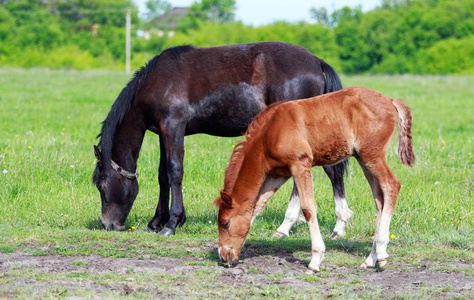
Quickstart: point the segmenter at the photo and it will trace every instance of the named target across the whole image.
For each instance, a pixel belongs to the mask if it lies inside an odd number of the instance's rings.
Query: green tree
[[[353,8],[345,7],[343,9],[337,10],[331,15],[335,25],[334,31],[336,42],[339,46],[339,57],[343,71],[349,73],[358,73],[366,71],[369,69],[372,63],[370,58],[367,54],[370,50],[370,45],[367,44],[366,38],[364,35],[365,29],[361,26],[364,15],[362,12],[360,7],[352,9]]]
[[[323,7],[319,8],[312,7],[310,10],[310,14],[311,18],[316,20],[319,23],[321,23],[329,26],[332,25],[327,9]]]

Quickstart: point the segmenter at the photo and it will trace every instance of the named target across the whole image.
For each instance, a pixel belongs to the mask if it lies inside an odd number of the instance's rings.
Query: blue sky
[[[292,22],[303,20],[311,21],[309,13],[310,8],[315,7],[326,7],[329,12],[347,6],[354,7],[361,4],[363,11],[368,11],[381,4],[381,0],[304,0],[236,0],[236,19],[242,21],[246,24],[249,24],[257,26],[267,24],[279,20],[284,20]],[[195,0],[168,0],[174,7],[187,6],[192,4]],[[145,10],[145,0],[134,0],[141,11]]]

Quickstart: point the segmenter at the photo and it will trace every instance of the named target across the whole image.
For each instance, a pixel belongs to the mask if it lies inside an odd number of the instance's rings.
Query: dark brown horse
[[[184,224],[185,216],[182,195],[184,136],[199,133],[221,136],[236,136],[243,133],[255,115],[270,104],[283,99],[288,100],[309,97],[341,89],[341,82],[332,67],[303,48],[279,42],[267,42],[210,48],[197,48],[186,46],[167,49],[138,71],[117,98],[103,124],[98,145],[94,150],[98,161],[92,178],[100,193],[102,201],[102,225],[109,230],[124,230],[126,220],[138,192],[136,176],[137,161],[146,129],[159,135],[160,145],[159,183],[160,187],[159,202],[154,216],[147,227],[164,235],[174,234],[176,226]],[[342,222],[344,226],[336,226],[334,236],[342,235],[347,218],[341,217],[337,207],[347,207],[343,183],[344,163],[325,169],[333,184],[338,224]],[[296,219],[287,219],[279,235],[285,235]],[[171,209],[169,205],[171,191]]]
[[[355,87],[304,100],[275,104],[262,111],[249,126],[246,140],[235,147],[225,174],[224,188],[214,204],[219,207],[218,221],[219,231],[219,255],[224,261],[235,262],[248,234],[253,218],[258,214],[269,199],[287,179],[293,176],[301,202],[301,209],[308,223],[312,245],[312,258],[309,265],[311,271],[318,271],[325,252],[325,246],[321,236],[316,215],[311,168],[315,166],[333,165],[352,156],[357,159],[371,187],[377,210],[377,222],[372,251],[362,266],[367,268],[386,265],[388,256],[386,250],[389,239],[389,227],[401,184],[387,165],[386,156],[387,149],[392,141],[399,123],[399,138],[398,151],[402,164],[410,166],[414,163],[411,135],[411,127],[412,119],[409,107],[401,100],[388,98],[375,91]]]

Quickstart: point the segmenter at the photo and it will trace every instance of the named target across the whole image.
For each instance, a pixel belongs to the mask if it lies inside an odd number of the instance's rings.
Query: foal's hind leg
[[[345,229],[347,224],[353,216],[353,213],[348,206],[345,193],[343,175],[345,167],[346,162],[343,162],[333,166],[324,166],[323,168],[325,172],[329,178],[331,182],[333,190],[333,194],[335,205],[336,224],[332,233],[331,236],[332,239],[336,239],[345,235]]]
[[[366,268],[370,268],[378,266],[381,267],[387,263],[388,255],[386,251],[389,240],[389,229],[391,220],[394,210],[401,185],[399,181],[389,168],[384,156],[371,164],[365,164],[359,160],[359,162],[368,181],[371,187],[375,202],[377,211],[377,219],[375,236],[371,253],[360,267]]]

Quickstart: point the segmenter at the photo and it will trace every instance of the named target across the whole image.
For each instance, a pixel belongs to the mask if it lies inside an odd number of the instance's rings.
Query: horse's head
[[[93,176],[93,181],[100,193],[102,204],[101,220],[102,224],[106,230],[113,230],[120,231],[125,230],[125,222],[135,199],[138,193],[138,183],[136,177],[139,175],[135,173],[130,173],[124,170],[112,161],[108,166],[104,164],[101,153],[97,146],[94,146],[95,155],[97,159],[97,164]]]
[[[246,206],[246,202],[242,205],[234,200],[230,195],[223,191],[222,190],[220,196],[214,201],[214,205],[219,208],[218,217],[219,239],[218,253],[221,259],[225,262],[234,263],[238,262],[238,258],[240,251],[244,244],[251,225],[252,208]]]

